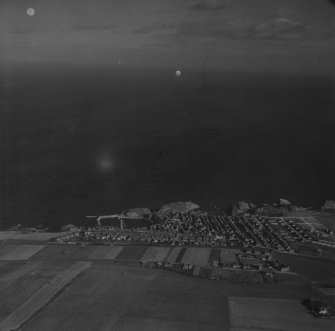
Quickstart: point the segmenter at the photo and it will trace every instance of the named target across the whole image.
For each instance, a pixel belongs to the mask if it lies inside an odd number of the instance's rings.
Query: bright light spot
[[[35,14],[35,10],[32,8],[28,8],[27,11],[27,15],[29,16],[33,16]]]
[[[178,69],[175,73],[175,74],[177,77],[181,76],[181,71],[179,70]]]
[[[97,160],[97,166],[99,171],[105,173],[111,172],[114,169],[115,165],[115,161],[112,155],[106,154],[102,155],[100,155]]]

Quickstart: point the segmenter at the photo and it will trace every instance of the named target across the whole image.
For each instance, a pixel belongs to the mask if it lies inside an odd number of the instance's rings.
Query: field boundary
[[[74,264],[70,267],[64,271],[57,275],[46,284],[37,291],[32,297],[25,302],[0,323],[0,330],[3,331],[11,330],[15,330],[19,328],[37,313],[63,290],[72,280],[91,266],[91,262],[83,261],[79,261]]]

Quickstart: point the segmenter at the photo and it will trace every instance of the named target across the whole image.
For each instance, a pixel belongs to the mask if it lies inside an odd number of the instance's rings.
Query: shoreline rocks
[[[321,208],[321,209],[326,210],[335,210],[335,201],[331,200],[326,200],[324,204]]]
[[[186,213],[193,210],[201,208],[200,207],[200,206],[192,202],[175,202],[168,204],[164,205],[159,209],[159,213],[174,213],[178,212],[182,213]]]
[[[147,208],[131,208],[133,209],[129,209],[126,213],[126,216],[131,217],[138,217],[149,216],[151,215],[151,211]]]

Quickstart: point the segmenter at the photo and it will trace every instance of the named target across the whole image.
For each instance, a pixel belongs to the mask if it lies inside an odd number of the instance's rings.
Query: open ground
[[[293,274],[278,274],[279,283],[265,284],[238,283],[221,280],[217,281],[183,275],[162,269],[149,269],[140,267],[140,261],[155,261],[164,259],[173,263],[180,261],[204,266],[213,255],[221,255],[225,260],[234,261],[236,250],[201,249],[180,247],[113,246],[45,245],[28,245],[20,247],[16,244],[6,244],[0,247],[0,254],[4,259],[0,263],[0,330],[9,330],[17,327],[23,330],[72,330],[186,330],[248,330],[249,325],[256,329],[265,323],[267,330],[281,330],[290,331],[297,327],[304,330],[331,330],[327,322],[315,320],[309,323],[311,318],[306,310],[300,303],[302,299],[317,295],[305,279]],[[298,312],[298,317],[277,326],[273,325],[269,316],[273,316],[273,321],[283,320],[288,316],[290,308]]]

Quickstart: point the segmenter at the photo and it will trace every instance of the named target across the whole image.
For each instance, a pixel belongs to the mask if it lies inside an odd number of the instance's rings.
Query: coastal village
[[[65,234],[55,239],[58,243],[76,243],[108,245],[119,247],[133,245],[148,247],[154,249],[170,249],[169,254],[163,254],[160,258],[155,255],[144,255],[139,261],[142,266],[150,268],[163,268],[190,275],[204,277],[212,279],[224,279],[230,281],[265,283],[278,282],[278,273],[289,273],[291,269],[278,258],[277,253],[284,253],[297,254],[301,245],[311,245],[316,247],[316,252],[321,252],[323,248],[335,249],[335,237],[332,231],[313,217],[309,216],[304,217],[300,216],[292,217],[273,214],[273,205],[270,213],[253,212],[250,208],[242,210],[246,203],[241,203],[233,208],[233,215],[221,214],[213,214],[200,210],[197,205],[190,202],[184,203],[175,203],[163,206],[158,213],[151,213],[147,208],[136,208],[120,215],[105,215],[97,217],[96,225],[85,228],[72,225],[65,226],[62,230],[68,230]],[[278,208],[274,211],[278,214]]]
[[[58,237],[57,241],[65,242],[77,240],[90,242],[129,243],[136,243],[150,245],[191,246],[200,247],[253,248],[259,248],[296,253],[296,243],[308,243],[324,247],[335,248],[335,238],[332,231],[312,216],[301,217],[273,216],[241,211],[229,217],[224,213],[216,215],[199,210],[197,204],[189,203],[176,203],[164,206],[158,213],[152,213],[146,208],[135,208],[123,214],[98,216],[96,226],[82,227],[71,225],[63,226],[64,235]]]
[[[147,273],[164,277],[179,277],[178,282],[202,282],[201,278],[211,280],[211,286],[219,284],[241,289],[281,291],[288,288],[292,290],[301,302],[295,301],[295,308],[320,320],[335,318],[334,285],[326,275],[329,265],[325,261],[334,259],[335,247],[335,239],[332,223],[320,222],[316,213],[290,205],[285,199],[274,205],[263,205],[259,207],[243,202],[236,203],[229,212],[208,212],[200,209],[198,205],[191,202],[178,202],[164,205],[155,213],[146,208],[135,208],[118,214],[91,216],[93,223],[89,226],[64,225],[58,233],[46,232],[40,225],[29,229],[19,226],[1,234],[0,261],[9,262],[17,261],[37,264],[46,261],[52,265],[64,264],[71,265],[65,282],[55,276],[57,294],[75,275],[71,267],[80,273],[87,269],[102,275],[107,270],[136,270],[136,274]],[[47,299],[54,295],[54,288],[46,285],[45,289]],[[316,276],[311,269],[318,260],[321,266]],[[321,211],[319,215],[333,215],[333,211],[328,208],[325,212]],[[313,259],[306,264],[299,262],[308,256]],[[37,294],[37,301],[43,305],[47,302]],[[24,308],[30,311],[32,307],[28,306]],[[327,202],[328,207],[333,205]]]

